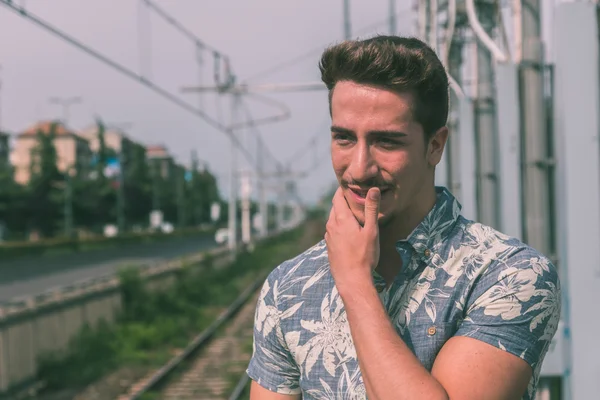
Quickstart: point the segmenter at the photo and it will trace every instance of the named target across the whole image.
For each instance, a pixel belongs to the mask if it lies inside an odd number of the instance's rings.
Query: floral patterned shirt
[[[461,204],[444,188],[436,188],[439,197],[432,210],[406,240],[398,241],[396,245],[404,266],[389,288],[378,274],[374,273],[373,282],[379,292],[380,298],[398,334],[426,368],[430,370],[439,351],[446,341],[453,336],[469,336],[520,357],[532,367],[533,375],[524,399],[533,400],[542,363],[558,324],[560,313],[560,287],[556,269],[548,259],[532,248],[489,227],[466,219],[460,215]],[[336,289],[330,270],[325,242],[322,241],[300,255],[283,263],[271,272],[263,285],[255,313],[253,354],[247,370],[249,377],[270,391],[286,394],[302,394],[304,399],[366,399],[366,394],[343,303]]]

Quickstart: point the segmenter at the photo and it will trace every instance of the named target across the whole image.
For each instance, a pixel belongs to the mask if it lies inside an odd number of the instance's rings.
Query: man
[[[557,327],[560,313],[560,289],[556,269],[543,255],[519,241],[461,216],[459,202],[444,188],[434,187],[434,173],[447,141],[448,83],[444,68],[433,51],[418,39],[381,36],[362,41],[347,41],[325,50],[320,63],[322,78],[330,91],[331,159],[339,183],[323,241],[273,270],[263,286],[256,312],[253,355],[247,371],[252,380],[251,400],[322,399],[533,399],[542,362]]]

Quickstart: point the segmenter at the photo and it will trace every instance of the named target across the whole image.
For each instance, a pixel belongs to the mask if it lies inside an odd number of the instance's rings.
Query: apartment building
[[[173,157],[169,153],[166,147],[161,145],[154,145],[146,147],[146,154],[148,161],[151,166],[151,173],[158,173],[161,178],[165,180],[168,180],[172,178],[176,169],[176,165]]]
[[[49,135],[54,125],[54,134],[55,134],[53,142],[56,150],[57,158],[57,167],[60,172],[65,173],[68,169],[76,167],[81,168],[89,167],[91,160],[91,151],[89,145],[88,140],[80,136],[74,131],[70,129],[60,122],[56,121],[41,121],[31,126],[16,136],[11,158],[13,164],[16,182],[22,184],[27,184],[30,180],[33,151],[39,143],[38,134]]]
[[[105,129],[104,134],[104,146],[114,152],[114,158],[109,159],[105,173],[108,177],[117,173],[122,160],[125,170],[129,160],[134,160],[138,151],[142,155],[147,151],[142,144],[136,142],[120,130],[112,129]],[[100,139],[98,126],[95,125],[82,131],[80,135],[89,141],[91,151],[96,155],[100,150]]]

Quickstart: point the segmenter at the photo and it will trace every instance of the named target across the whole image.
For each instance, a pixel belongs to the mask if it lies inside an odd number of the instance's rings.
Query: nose
[[[368,181],[377,176],[378,170],[376,163],[371,154],[370,146],[364,141],[359,141],[354,147],[351,161],[348,170],[353,180],[360,182]]]

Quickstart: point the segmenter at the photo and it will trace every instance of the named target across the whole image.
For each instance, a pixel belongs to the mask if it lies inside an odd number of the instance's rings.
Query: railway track
[[[255,305],[265,276],[261,276],[251,285],[204,331],[190,342],[182,352],[176,355],[166,364],[150,373],[130,387],[128,392],[118,397],[118,400],[140,400],[151,393],[163,400],[239,399],[246,382],[245,371],[251,355],[251,344]]]

